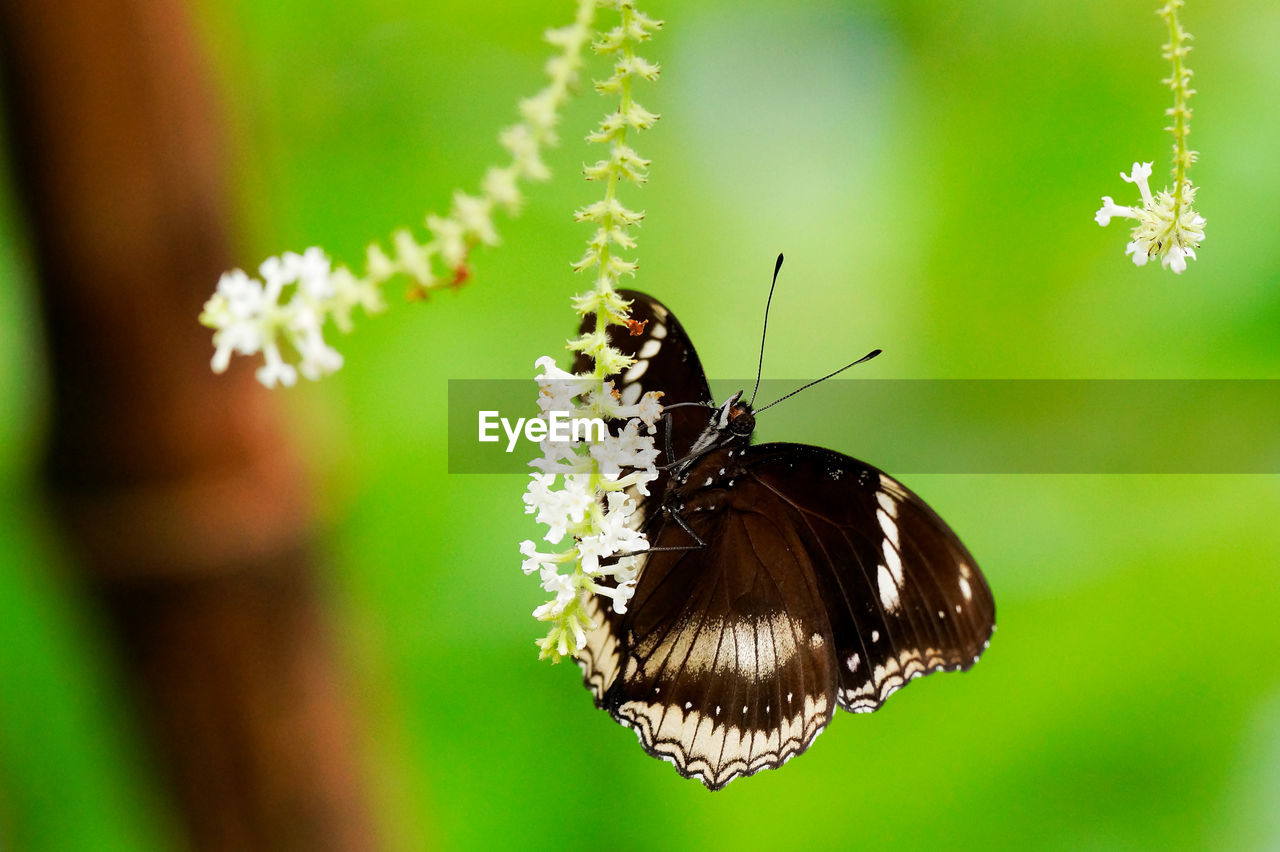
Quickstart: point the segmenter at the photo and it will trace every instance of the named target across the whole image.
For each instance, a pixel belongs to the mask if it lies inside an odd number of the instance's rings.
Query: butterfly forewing
[[[633,324],[641,329],[639,334],[632,334],[628,327],[610,326],[607,332],[611,346],[635,360],[633,364],[619,375],[611,377],[623,404],[633,404],[647,391],[662,391],[661,403],[666,407],[679,403],[711,404],[712,400],[705,375],[688,335],[673,313],[658,300],[642,292],[623,289],[618,294],[631,301],[630,315]],[[699,406],[682,406],[669,411],[673,426],[673,449],[676,457],[687,451],[707,423],[707,411]],[[573,370],[580,373],[591,369],[590,360],[579,354]],[[580,333],[590,333],[595,327],[594,315],[588,315],[581,324]]]

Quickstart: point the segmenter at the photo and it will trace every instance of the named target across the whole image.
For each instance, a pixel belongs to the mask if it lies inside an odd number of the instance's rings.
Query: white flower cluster
[[[1195,250],[1204,239],[1205,220],[1192,209],[1196,189],[1189,181],[1183,184],[1180,199],[1166,189],[1153,197],[1149,184],[1154,163],[1134,163],[1131,175],[1121,174],[1122,179],[1137,186],[1141,196],[1141,206],[1118,206],[1109,195],[1102,198],[1102,207],[1095,213],[1095,221],[1102,226],[1108,225],[1113,217],[1120,216],[1136,219],[1126,251],[1138,266],[1145,265],[1151,257],[1159,256],[1163,267],[1179,274],[1186,269],[1188,259],[1196,259]]]
[[[639,528],[638,495],[648,495],[648,486],[659,476],[654,464],[659,452],[650,433],[662,410],[656,391],[644,395],[635,405],[620,405],[611,382],[598,380],[593,374],[576,375],[559,369],[551,357],[538,358],[539,404],[545,416],[553,411],[626,422],[594,444],[542,441],[543,456],[529,463],[536,468],[523,499],[526,512],[548,527],[544,540],[556,546],[569,537],[571,546],[557,552],[541,553],[531,539],[520,546],[525,574],[539,573],[543,588],[555,597],[534,610],[534,618],[551,623],[550,633],[539,642],[542,656],[558,659],[582,648],[592,624],[586,608],[591,595],[600,594],[611,598],[614,611],[624,612],[635,587],[637,554],[649,547]]]
[[[223,373],[233,353],[250,355],[261,352],[265,362],[256,375],[265,386],[295,385],[299,373],[314,380],[341,368],[342,356],[324,341],[321,329],[330,316],[341,330],[348,331],[351,306],[360,304],[370,313],[383,309],[379,286],[398,273],[411,279],[410,297],[421,298],[440,288],[461,286],[472,276],[468,259],[475,246],[498,244],[499,238],[493,218],[496,209],[517,216],[522,202],[519,181],[545,181],[551,174],[541,158],[543,148],[557,143],[555,127],[577,81],[585,49],[594,31],[596,0],[577,0],[575,18],[569,26],[548,31],[544,37],[557,51],[547,63],[548,83],[540,92],[519,102],[520,122],[501,131],[498,139],[510,156],[510,164],[487,169],[478,195],[455,191],[448,214],[425,217],[430,239],[420,242],[410,230],[402,229],[392,234],[390,254],[376,243],[368,247],[365,272],[358,276],[343,266],[331,272],[329,260],[319,248],[269,259],[260,265],[261,281],[236,269],[223,275],[200,320],[215,331],[213,369]]]
[[[205,304],[200,321],[215,330],[212,369],[219,374],[227,369],[232,354],[252,355],[261,352],[265,361],[255,375],[264,386],[295,385],[299,373],[314,381],[341,368],[343,356],[325,342],[322,329],[329,318],[344,333],[351,328],[351,311],[358,305],[370,314],[384,309],[380,292],[371,282],[355,278],[346,268],[331,269],[330,261],[322,250],[313,246],[300,255],[292,252],[265,260],[259,267],[261,279],[253,278],[239,269],[223,274],[213,295]]]

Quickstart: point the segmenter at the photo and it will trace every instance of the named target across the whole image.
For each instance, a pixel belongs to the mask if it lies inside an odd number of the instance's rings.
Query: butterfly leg
[[[612,561],[631,556],[637,556],[660,552],[671,552],[697,550],[704,548],[708,545],[690,526],[683,516],[678,511],[664,505],[661,510],[674,519],[696,543],[688,545],[653,547],[643,550],[639,550],[626,553],[616,554],[608,559]]]
[[[667,548],[673,550],[688,550],[705,548],[707,544],[692,528],[682,514],[677,510],[664,506],[664,511],[677,522],[686,533],[694,539],[697,545],[683,546],[679,546]]]

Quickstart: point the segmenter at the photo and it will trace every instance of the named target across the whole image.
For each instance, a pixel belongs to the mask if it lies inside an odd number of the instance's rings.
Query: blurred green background
[[[589,284],[568,272],[588,233],[569,213],[599,195],[578,171],[597,156],[580,138],[608,106],[588,90],[566,111],[553,184],[532,186],[522,218],[501,224],[503,246],[476,254],[474,283],[416,306],[400,302],[341,342],[348,366],[324,383],[281,392],[322,506],[329,596],[360,712],[365,773],[386,847],[705,848],[886,846],[1275,848],[1280,846],[1280,480],[1273,476],[913,476],[907,480],[956,528],[979,560],[997,597],[1000,633],[973,672],[927,678],[868,718],[843,714],[801,759],[712,794],[640,752],[633,735],[593,708],[575,666],[538,663],[530,614],[543,592],[519,571],[518,541],[538,534],[521,507],[522,477],[446,475],[446,380],[532,376],[535,357],[556,353],[575,323],[567,298]],[[635,144],[653,162],[650,185],[623,198],[645,211],[637,285],[676,309],[713,377],[744,378],[754,368],[760,310],[775,253],[789,257],[770,326],[769,376],[811,378],[877,345],[887,353],[860,371],[873,378],[1280,378],[1279,6],[1268,0],[1191,0],[1183,20],[1195,35],[1194,172],[1208,239],[1185,275],[1134,266],[1122,255],[1128,232],[1092,222],[1101,194],[1132,200],[1118,174],[1136,159],[1156,161],[1156,184],[1167,179],[1163,34],[1152,0],[782,3],[653,0],[641,7],[668,23],[646,56],[663,64],[663,78],[637,98],[664,118]],[[541,88],[542,29],[568,22],[572,5],[524,1],[479,8],[431,0],[353,0],[340,4],[236,0],[199,6],[201,24],[233,128],[240,264],[312,244],[356,262],[367,244],[446,206],[453,188],[475,189],[520,98]],[[33,495],[47,384],[24,230],[6,181],[1,210],[0,374],[0,833],[53,848],[166,849],[173,831],[93,614],[70,587],[60,536]],[[760,438],[820,441],[844,452],[837,425],[859,411],[817,411],[801,397],[762,424]]]

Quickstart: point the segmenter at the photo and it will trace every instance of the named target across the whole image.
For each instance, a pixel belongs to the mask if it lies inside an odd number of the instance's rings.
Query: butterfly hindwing
[[[786,532],[765,513],[728,505],[725,500],[749,502],[766,494],[753,495],[747,490],[703,489],[684,508],[688,526],[707,544],[706,548],[656,551],[648,557],[627,614],[621,619],[623,670],[605,695],[603,706],[620,722],[634,729],[648,753],[670,761],[685,777],[697,777],[714,790],[736,777],[779,765],[806,748],[827,724],[837,701],[838,677],[830,650],[832,641],[819,588],[811,573],[787,555]],[[646,528],[653,547],[682,547],[692,543],[688,531],[661,513]],[[717,464],[724,451],[708,457],[706,464]]]

